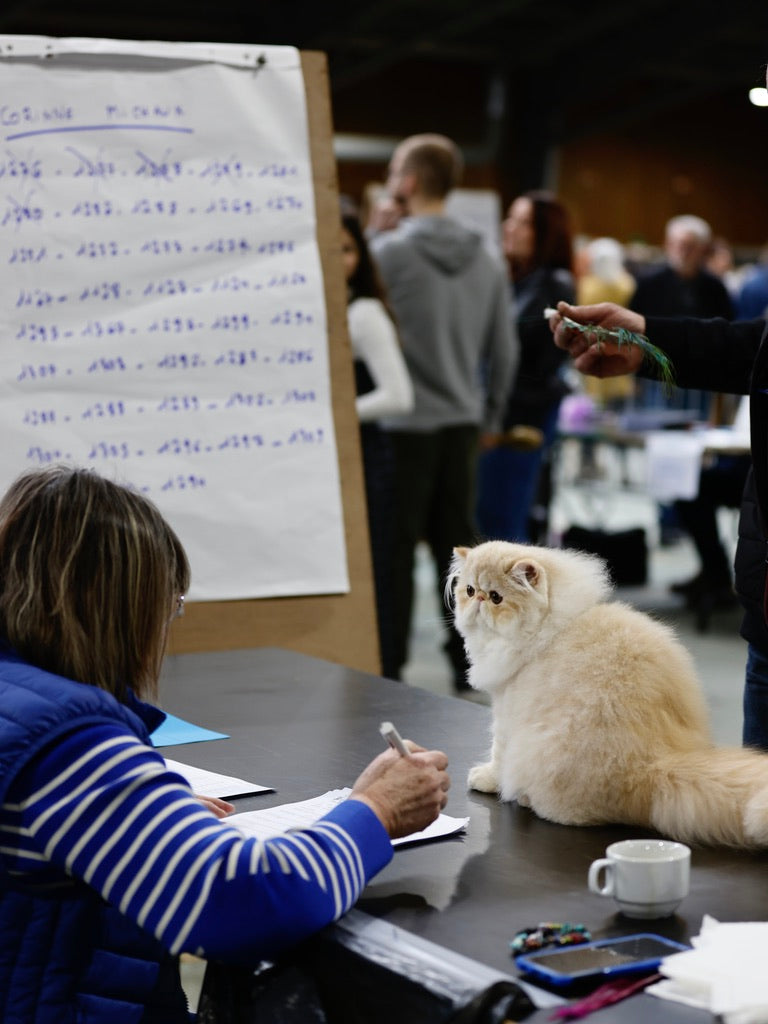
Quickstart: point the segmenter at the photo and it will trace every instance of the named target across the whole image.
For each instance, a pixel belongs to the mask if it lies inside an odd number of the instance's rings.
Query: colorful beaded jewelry
[[[583,943],[591,940],[591,934],[583,924],[545,922],[539,924],[534,928],[524,929],[516,933],[510,943],[511,954],[515,957],[525,953],[551,946],[565,946]]]

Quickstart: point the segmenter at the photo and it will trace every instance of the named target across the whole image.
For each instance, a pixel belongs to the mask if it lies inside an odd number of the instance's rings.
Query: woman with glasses
[[[181,610],[191,574],[181,542],[153,505],[139,493],[85,470],[57,466],[23,474],[0,501],[0,1019],[20,1023],[186,1024],[189,1018],[177,964],[181,951],[225,962],[253,964],[278,953],[345,913],[366,883],[392,856],[391,838],[424,828],[444,806],[449,782],[444,754],[415,747],[408,758],[390,751],[373,760],[357,781],[349,797],[311,827],[263,842],[245,838],[225,821],[229,803],[197,800],[182,777],[169,771],[149,738],[164,716],[153,704],[171,622]]]

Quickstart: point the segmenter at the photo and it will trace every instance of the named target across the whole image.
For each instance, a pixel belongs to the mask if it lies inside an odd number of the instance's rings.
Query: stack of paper
[[[226,821],[247,836],[264,840],[293,828],[309,827],[338,803],[348,797],[351,792],[350,787],[331,791],[310,799],[255,811],[243,812],[227,816]],[[257,793],[273,791],[268,787],[227,775],[223,775],[165,758],[167,768],[184,777],[196,795],[225,799]],[[458,818],[440,814],[437,820],[425,829],[392,841],[394,846],[429,841],[458,833],[466,828],[470,818]]]
[[[309,827],[334,806],[349,796],[351,789],[345,788],[330,791],[318,797],[267,809],[240,813],[229,816],[227,822],[240,830],[244,835],[264,839],[280,834],[291,828]],[[432,840],[455,834],[466,828],[470,818],[457,818],[442,814],[426,829],[392,841],[394,846]]]
[[[167,768],[183,777],[197,796],[212,797],[225,799],[257,793],[274,791],[272,788],[257,784],[235,777],[220,774],[172,760],[168,758],[164,758]]]
[[[768,949],[768,922],[730,923],[723,924],[709,916],[704,916],[699,936],[692,940],[693,950],[666,957],[659,968],[665,979],[645,990],[653,995],[707,1010],[728,1024],[766,1024],[768,1020],[768,976],[765,969]]]

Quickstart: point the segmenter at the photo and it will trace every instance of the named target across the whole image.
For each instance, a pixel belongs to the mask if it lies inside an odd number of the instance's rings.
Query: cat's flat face
[[[539,616],[546,597],[546,579],[541,566],[529,555],[529,549],[499,542],[490,542],[471,549],[457,549],[454,567],[458,569],[454,593],[456,627],[466,637],[485,632],[511,637],[517,632],[522,621]]]

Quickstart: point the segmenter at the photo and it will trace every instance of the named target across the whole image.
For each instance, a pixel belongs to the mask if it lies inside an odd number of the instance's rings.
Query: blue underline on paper
[[[184,127],[175,127],[166,125],[126,124],[106,124],[100,125],[65,126],[53,128],[40,129],[17,133],[5,136],[5,141],[12,141],[32,136],[41,135],[65,133],[99,131],[122,130],[153,131],[193,134],[195,129]]]

